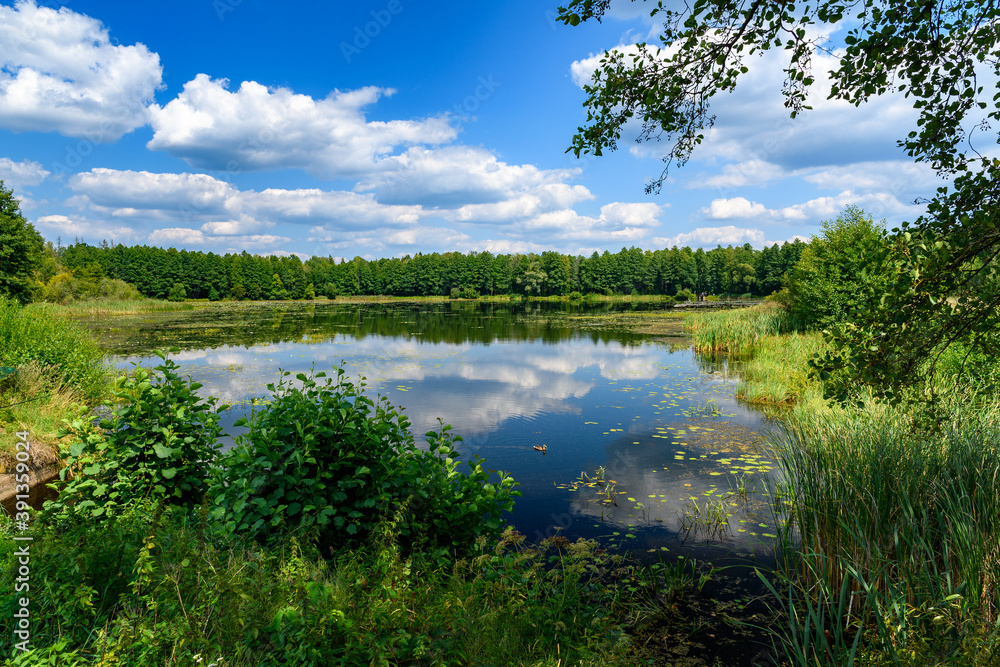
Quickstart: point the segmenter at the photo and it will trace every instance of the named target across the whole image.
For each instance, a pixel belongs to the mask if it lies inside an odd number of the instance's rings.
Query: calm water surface
[[[268,396],[266,385],[279,379],[279,368],[296,373],[343,364],[351,378],[365,377],[369,389],[404,407],[418,441],[441,420],[463,437],[462,456],[480,455],[490,468],[508,471],[519,483],[522,494],[509,521],[534,541],[552,535],[598,538],[638,553],[705,553],[768,556],[773,528],[755,494],[742,495],[738,490],[760,488],[772,465],[758,446],[765,418],[735,401],[733,380],[692,353],[684,338],[655,339],[588,328],[586,317],[595,311],[584,306],[447,303],[443,304],[273,306],[200,311],[88,322],[116,355],[117,366],[155,365],[152,349],[169,346],[182,348],[171,357],[209,393],[234,406],[226,415],[227,432],[253,400]]]

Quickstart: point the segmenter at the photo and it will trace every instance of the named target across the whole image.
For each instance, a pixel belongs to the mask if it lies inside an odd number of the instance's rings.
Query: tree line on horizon
[[[572,294],[647,294],[676,296],[679,292],[767,295],[781,288],[782,276],[796,265],[807,243],[798,240],[757,250],[750,245],[719,247],[709,250],[676,247],[651,251],[634,247],[582,257],[555,252],[503,254],[472,252],[419,253],[395,258],[339,260],[332,257],[312,257],[303,262],[296,256],[261,256],[245,252],[223,254],[144,246],[76,243],[66,247],[46,245],[63,271],[48,278],[48,283],[68,274],[92,280],[117,279],[135,287],[144,296],[154,298],[196,298],[244,300],[313,298],[317,296],[366,295],[417,296],[470,296],[508,294],[547,296]]]

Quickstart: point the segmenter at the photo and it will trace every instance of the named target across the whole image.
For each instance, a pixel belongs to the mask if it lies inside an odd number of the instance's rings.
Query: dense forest
[[[646,251],[634,247],[587,257],[548,252],[538,254],[435,253],[367,261],[359,256],[347,261],[315,256],[303,262],[296,256],[260,256],[247,253],[219,255],[212,253],[151,247],[76,243],[66,247],[49,247],[58,263],[78,277],[119,279],[136,287],[143,295],[156,298],[198,298],[242,300],[311,298],[317,295],[471,296],[500,294],[563,295],[574,292],[604,294],[677,294],[683,291],[714,294],[727,293],[767,295],[781,288],[781,277],[795,265],[807,243],[798,241],[756,250],[749,245],[702,250],[686,247]],[[69,279],[56,274],[48,282]]]

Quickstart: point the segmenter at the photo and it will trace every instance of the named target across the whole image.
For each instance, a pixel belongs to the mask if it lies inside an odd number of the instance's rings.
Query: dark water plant
[[[404,543],[449,551],[466,549],[479,535],[498,535],[503,526],[503,513],[510,510],[517,495],[513,479],[501,473],[495,479],[477,457],[466,464],[469,472],[460,472],[456,443],[461,439],[451,434],[449,425],[427,434],[429,452],[416,447],[407,417],[384,397],[372,398],[365,393],[365,382],[350,383],[343,369],[338,367],[335,378],[320,372],[292,375],[285,371],[278,382],[267,387],[274,394],[266,408],[237,423],[249,428],[226,457],[211,493],[214,517],[232,531],[264,540],[283,531],[311,535],[325,548],[337,548],[362,542],[384,514],[404,511],[398,528]]]

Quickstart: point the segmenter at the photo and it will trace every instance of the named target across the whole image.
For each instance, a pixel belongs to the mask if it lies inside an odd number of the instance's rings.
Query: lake
[[[204,385],[199,393],[214,395],[234,407],[224,415],[228,434],[234,434],[233,422],[268,394],[266,385],[277,380],[280,368],[294,373],[343,365],[351,378],[365,377],[369,390],[404,408],[418,441],[441,420],[465,440],[458,445],[463,457],[479,455],[489,468],[507,471],[520,483],[520,498],[509,521],[533,541],[554,535],[595,538],[635,553],[768,558],[773,534],[764,503],[755,491],[775,472],[760,446],[760,431],[768,425],[763,415],[738,403],[724,363],[695,356],[683,335],[681,321],[665,337],[642,336],[601,326],[602,316],[660,307],[656,304],[602,304],[461,302],[325,304],[235,304],[176,313],[164,313],[84,321],[113,353],[116,366],[155,365],[154,348],[179,347],[171,356],[185,373]]]

